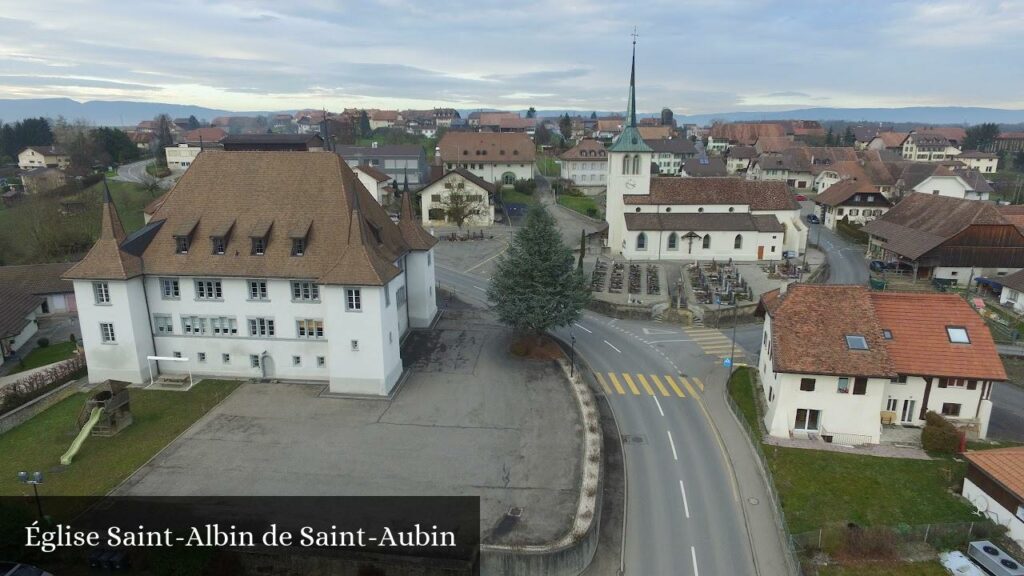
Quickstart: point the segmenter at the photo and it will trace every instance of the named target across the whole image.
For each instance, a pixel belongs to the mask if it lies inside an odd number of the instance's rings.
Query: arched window
[[[632,174],[640,174],[640,155],[633,155],[633,163]]]
[[[636,242],[636,250],[646,250],[647,244],[647,238],[645,233],[641,232],[637,237]]]
[[[737,234],[734,241],[734,248],[737,249],[741,249],[742,247],[743,242],[743,238],[741,234]]]
[[[630,167],[629,161],[630,163],[629,155],[625,155],[623,156],[622,165],[622,174],[628,174],[629,172],[629,165]]]
[[[677,249],[678,245],[678,235],[673,231],[669,236],[667,245],[668,249],[673,250]]]
[[[711,246],[711,239],[710,234],[708,234],[703,237],[702,245],[703,249],[709,249]]]

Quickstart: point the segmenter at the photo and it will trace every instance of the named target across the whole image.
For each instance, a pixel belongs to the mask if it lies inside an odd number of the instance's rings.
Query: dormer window
[[[175,250],[177,254],[188,254],[189,246],[190,244],[188,236],[175,236],[175,243],[176,247]]]
[[[264,255],[266,250],[266,238],[252,238],[252,255]]]
[[[305,252],[306,246],[306,242],[304,238],[292,238],[292,256],[303,256]]]
[[[218,255],[222,255],[225,253],[226,243],[224,237],[212,237],[213,254]]]
[[[173,236],[175,240],[175,250],[177,254],[187,254],[190,248],[192,235],[198,224],[198,220],[194,219],[182,223],[174,232]]]
[[[947,326],[946,328],[949,341],[952,343],[970,344],[970,338],[966,328],[965,327],[951,326]]]
[[[216,255],[221,255],[225,254],[229,237],[235,221],[232,219],[214,227],[210,232],[211,236],[212,253]]]
[[[269,233],[273,223],[271,220],[259,222],[255,225],[249,235],[251,240],[251,254],[260,256],[265,255],[269,241]]]
[[[291,256],[296,257],[301,257],[306,253],[308,236],[311,226],[311,220],[306,220],[301,222],[289,230],[289,237],[292,243],[291,248]]]

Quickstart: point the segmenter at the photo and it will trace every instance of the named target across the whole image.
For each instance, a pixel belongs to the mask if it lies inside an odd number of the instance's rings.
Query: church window
[[[673,250],[677,249],[678,245],[678,235],[673,231],[668,238],[668,249]]]
[[[734,248],[737,249],[741,249],[742,247],[743,242],[743,238],[741,234],[737,234],[734,241]]]
[[[641,232],[637,237],[636,244],[636,250],[646,250],[647,244],[647,238],[645,233]]]
[[[629,157],[630,156],[626,155],[623,157],[622,166],[622,174],[628,174],[629,172]]]
[[[711,239],[710,234],[708,234],[703,237],[702,244],[703,249],[710,249],[711,245]]]
[[[632,174],[640,174],[640,155],[633,155],[633,163]]]

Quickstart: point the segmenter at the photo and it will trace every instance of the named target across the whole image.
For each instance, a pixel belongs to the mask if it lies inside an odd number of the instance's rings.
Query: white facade
[[[683,155],[669,152],[656,152],[652,154],[652,161],[658,166],[659,174],[670,175],[680,175],[684,161]]]
[[[751,159],[749,158],[735,158],[730,156],[726,158],[726,162],[727,172],[730,174],[734,174],[741,171],[747,171],[749,167]]]
[[[466,170],[488,182],[501,182],[507,185],[513,184],[517,180],[528,180],[533,178],[535,165],[534,161],[521,163],[503,162],[482,162],[478,161],[466,162],[446,162],[445,167],[446,171],[462,168]]]
[[[989,174],[997,172],[998,161],[998,157],[982,157],[960,156],[955,159],[963,163],[969,168],[976,170],[982,173],[987,173]]]
[[[561,160],[561,177],[572,180],[578,188],[592,188],[603,187],[607,185],[608,161],[606,156],[605,158],[597,158],[565,160]]]
[[[1010,307],[1019,314],[1024,314],[1024,293],[1012,288],[1005,286],[1004,285],[1000,295],[1000,304],[1003,306]]]
[[[18,165],[20,169],[25,170],[33,168],[52,166],[64,170],[70,163],[70,157],[65,154],[44,154],[39,152],[32,148],[27,148],[18,154]]]
[[[932,175],[927,178],[914,187],[912,191],[928,194],[938,195],[970,200],[988,200],[990,195],[986,192],[978,192],[974,191],[971,185],[962,178],[956,175]]]
[[[460,194],[466,198],[467,208],[473,214],[466,220],[465,225],[474,226],[491,226],[494,222],[494,207],[490,200],[490,192],[469,179],[463,177],[456,172],[451,172],[422,190],[420,195],[421,207],[421,221],[424,226],[433,225],[442,225],[450,223],[447,217],[445,206],[451,194]]]
[[[835,230],[837,221],[846,218],[848,222],[860,226],[865,224],[880,217],[888,211],[889,207],[882,205],[876,207],[864,206],[858,206],[854,207],[846,206],[834,206],[821,205],[820,216],[822,220],[822,224],[831,230]]]
[[[353,170],[359,180],[381,206],[387,207],[390,203],[391,199],[388,187],[388,181],[379,181],[369,174],[357,168]]]
[[[0,350],[0,365],[2,365],[4,356],[18,350],[27,343],[38,332],[38,327],[36,319],[42,312],[41,306],[36,308],[27,316],[28,322],[22,330],[16,335],[7,338],[1,343]]]
[[[1012,511],[1006,509],[1002,504],[991,497],[969,479],[965,479],[962,492],[963,497],[970,501],[975,508],[991,520],[1008,528],[1008,536],[1019,544],[1024,547],[1024,506]]]
[[[627,248],[627,234],[624,215],[625,211],[624,194],[649,194],[651,177],[651,153],[647,152],[621,153],[608,151],[607,180],[606,219],[608,223],[608,244],[613,251],[620,252]]]
[[[181,144],[176,146],[170,146],[165,148],[165,154],[168,169],[175,173],[183,173],[191,165],[202,150],[199,146],[190,146],[187,144]]]

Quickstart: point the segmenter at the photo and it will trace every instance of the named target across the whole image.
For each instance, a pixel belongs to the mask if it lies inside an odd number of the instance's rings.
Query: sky
[[[678,114],[826,107],[977,106],[1024,109],[1024,0],[978,0],[902,2],[867,0],[645,0],[532,0],[521,2],[505,0],[180,0],[171,3],[140,0],[0,0],[0,98],[68,97],[77,100],[127,100],[189,104],[236,111],[312,108],[458,108],[622,110],[625,106],[633,28],[637,28],[637,110],[653,113],[667,106]]]

